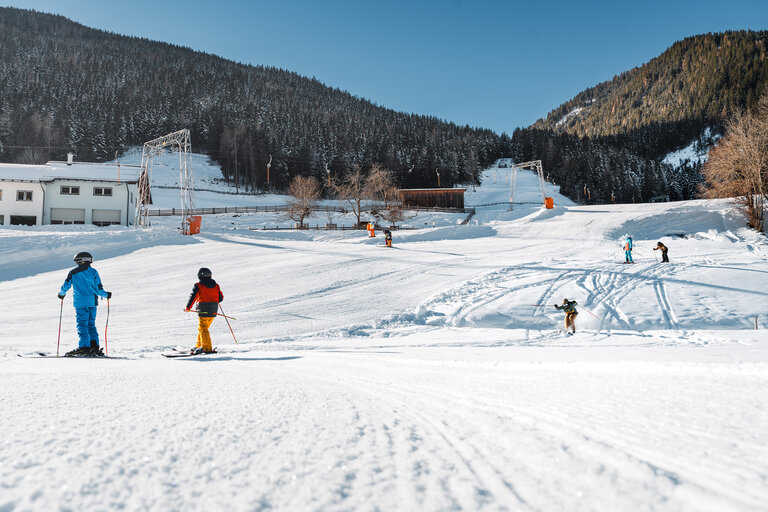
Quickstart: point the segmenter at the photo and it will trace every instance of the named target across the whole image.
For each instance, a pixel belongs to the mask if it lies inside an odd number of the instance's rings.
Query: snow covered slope
[[[730,203],[715,201],[577,207],[550,189],[556,208],[542,210],[535,174],[521,172],[515,202],[530,204],[479,207],[469,226],[436,222],[436,228],[397,232],[391,249],[359,232],[249,231],[269,221],[266,214],[206,217],[202,235],[187,238],[176,233],[177,219],[161,218],[145,231],[68,226],[0,229],[0,326],[0,432],[0,510],[633,510],[763,510],[768,502],[768,248],[765,237],[748,230]],[[115,293],[109,305],[108,348],[119,360],[27,359],[16,354],[56,350],[60,303],[56,296],[75,252],[90,249],[106,289]],[[199,267],[208,266],[222,287],[237,345],[223,319],[216,319],[211,330],[219,355],[169,361],[159,353],[195,344],[196,318],[182,311]],[[509,201],[504,169],[489,169],[477,191],[467,191],[468,206]],[[576,334],[568,337],[559,330],[563,316],[551,305],[572,298],[580,304]],[[61,352],[76,345],[71,297],[66,297]],[[623,265],[620,241],[625,232],[635,236],[635,265]],[[670,264],[658,263],[652,247],[660,240],[670,247]],[[108,308],[102,301],[97,322],[103,335]]]
[[[258,194],[250,194],[244,189],[237,190],[225,181],[219,165],[211,161],[207,155],[191,152],[188,156],[188,167],[192,173],[195,189],[194,198],[196,207],[201,208],[232,206],[249,206],[282,204],[285,200],[284,196]],[[179,188],[180,178],[180,163],[178,153],[167,152],[155,157],[151,167],[153,208],[181,208],[181,197]],[[119,158],[119,163],[138,165],[142,164],[142,148],[133,148]]]

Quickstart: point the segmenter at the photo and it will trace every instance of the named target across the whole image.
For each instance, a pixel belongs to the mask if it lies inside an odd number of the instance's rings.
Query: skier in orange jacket
[[[197,310],[199,319],[198,334],[196,346],[191,351],[192,354],[207,353],[213,353],[212,341],[209,333],[209,328],[218,312],[218,306],[219,302],[223,301],[223,295],[218,284],[212,278],[211,270],[207,268],[199,268],[198,275],[199,282],[194,285],[192,293],[184,311],[191,312],[195,303],[197,303]]]

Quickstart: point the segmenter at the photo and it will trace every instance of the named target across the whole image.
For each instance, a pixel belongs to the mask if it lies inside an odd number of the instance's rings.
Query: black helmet
[[[211,277],[212,273],[210,269],[206,268],[200,268],[197,275],[198,279],[209,278]]]
[[[88,264],[92,263],[93,259],[92,255],[90,253],[86,252],[80,252],[75,255],[74,260],[78,265],[84,264]]]

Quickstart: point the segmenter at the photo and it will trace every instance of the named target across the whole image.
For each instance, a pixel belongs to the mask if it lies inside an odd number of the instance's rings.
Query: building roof
[[[56,162],[52,161],[42,165],[12,164],[0,164],[0,181],[49,182],[59,179],[90,181],[118,182],[118,165],[114,163],[93,163],[75,162],[69,166],[66,162]],[[137,183],[141,170],[140,166],[119,164],[119,176],[120,182]]]

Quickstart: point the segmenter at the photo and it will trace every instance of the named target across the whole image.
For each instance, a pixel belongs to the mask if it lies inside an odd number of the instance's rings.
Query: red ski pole
[[[109,316],[110,305],[109,298],[107,298],[107,314],[105,328],[104,340],[105,346],[105,355],[108,356],[107,335],[108,324]]]
[[[598,319],[600,319],[599,317],[584,307],[580,305],[579,306],[580,308],[586,311],[593,316]]]
[[[60,314],[60,318],[58,331],[57,348],[56,357],[59,357],[60,337],[62,320],[63,308],[63,301],[64,299],[62,297],[61,301]]]
[[[228,318],[224,313],[222,308],[222,315],[225,319],[230,330],[232,334],[236,344],[238,344],[237,340],[232,329],[230,324],[228,320],[229,316]],[[219,307],[220,308],[221,308],[220,304]]]
[[[219,316],[234,320],[236,320],[236,318],[234,317],[228,316],[221,313],[210,313],[213,314],[216,316]],[[197,313],[197,310],[193,310],[189,309],[191,310],[185,310],[185,312],[196,313]]]

